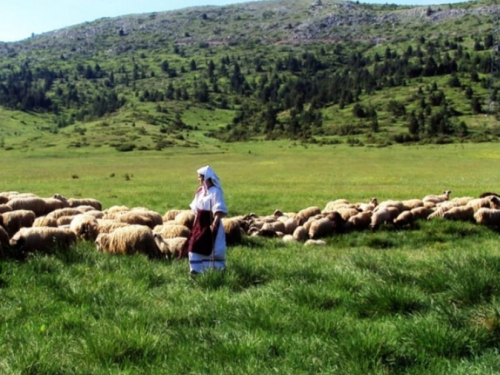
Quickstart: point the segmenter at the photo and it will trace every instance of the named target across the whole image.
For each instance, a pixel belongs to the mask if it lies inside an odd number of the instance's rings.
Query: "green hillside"
[[[396,143],[435,143],[496,141],[499,133],[497,101],[500,63],[496,52],[498,7],[493,0],[473,1],[449,5],[416,7],[321,0],[252,2],[222,7],[203,7],[102,19],[43,34],[15,43],[0,43],[0,147],[6,150],[25,150],[44,147],[62,148],[105,147],[122,151],[163,149],[176,146],[196,147],[250,139],[294,139],[313,143],[387,146]]]

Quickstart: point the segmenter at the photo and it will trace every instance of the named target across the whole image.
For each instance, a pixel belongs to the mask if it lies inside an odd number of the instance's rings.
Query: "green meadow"
[[[81,242],[68,252],[34,256],[24,261],[1,260],[0,272],[0,374],[121,374],[468,374],[497,374],[500,370],[500,277],[499,232],[471,223],[432,220],[401,231],[386,225],[376,232],[362,231],[328,237],[324,247],[306,247],[273,239],[246,237],[241,244],[228,248],[228,269],[223,273],[208,273],[191,280],[186,260],[150,261],[144,256],[113,256],[97,253],[93,244]],[[57,192],[67,197],[90,197],[100,200],[105,208],[115,205],[148,207],[162,214],[172,208],[187,208],[197,185],[196,168],[210,163],[222,180],[230,216],[253,212],[264,216],[276,210],[295,211],[314,205],[323,208],[328,201],[344,197],[352,202],[367,202],[374,196],[381,200],[418,198],[450,189],[453,196],[477,196],[486,191],[499,191],[500,175],[497,171],[500,151],[496,143],[376,147],[323,146],[290,142],[260,142],[256,141],[125,153],[102,147],[92,152],[84,149],[45,149],[0,151],[0,191],[32,192],[46,198]]]

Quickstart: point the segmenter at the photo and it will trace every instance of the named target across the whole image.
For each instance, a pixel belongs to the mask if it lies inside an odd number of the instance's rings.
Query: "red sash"
[[[188,252],[192,252],[203,255],[207,256],[211,254],[213,250],[214,242],[214,233],[211,232],[210,226],[212,222],[212,212],[208,210],[198,210],[191,232],[191,235],[188,241]]]

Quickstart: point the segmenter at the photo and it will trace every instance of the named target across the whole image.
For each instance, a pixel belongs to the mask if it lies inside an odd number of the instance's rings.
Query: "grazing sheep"
[[[56,209],[56,210],[49,213],[45,216],[50,217],[56,219],[66,216],[74,216],[82,213],[81,211],[75,208],[71,208],[67,207],[67,208]]]
[[[37,227],[39,228],[22,228],[10,239],[10,244],[13,248],[26,254],[36,252],[49,253],[53,252],[57,249],[66,250],[72,245],[75,244],[77,239],[75,233],[67,229],[43,227],[43,228]]]
[[[348,221],[350,217],[357,215],[359,212],[356,208],[350,207],[343,207],[345,208],[340,208],[336,211],[332,211],[334,212],[338,212],[344,221]]]
[[[405,208],[405,210],[411,210],[415,208],[422,207],[424,204],[422,200],[420,199],[410,199],[408,200],[403,200],[402,203]]]
[[[102,211],[94,210],[90,210],[83,213],[86,215],[95,217],[97,219],[102,219],[104,217],[105,213]]]
[[[481,208],[474,214],[474,218],[477,223],[483,225],[496,228],[500,228],[500,209]]]
[[[394,219],[392,218],[393,214],[387,207],[383,207],[374,211],[372,216],[371,219],[370,228],[373,230],[377,229],[380,225],[391,222]]]
[[[69,229],[73,231],[77,236],[79,238],[86,240],[95,240],[96,236],[97,236],[92,229],[97,228],[98,224],[97,219],[93,216],[85,213],[74,216],[69,224]]]
[[[67,198],[66,198],[60,194],[59,193],[55,193],[52,197],[54,199],[61,201],[63,206],[62,208],[64,208],[69,207],[69,203]]]
[[[292,237],[297,241],[298,241],[302,242],[307,240],[309,236],[308,231],[302,226],[298,226],[294,231]]]
[[[278,218],[278,221],[282,222],[284,225],[284,233],[287,234],[292,234],[294,230],[298,227],[298,223],[296,219],[285,216],[282,216]]]
[[[371,218],[374,212],[370,211],[362,211],[355,215],[350,217],[346,223],[345,223],[344,227],[346,231],[357,230],[364,230],[369,228],[371,222]]]
[[[193,227],[195,219],[195,215],[192,211],[188,210],[186,210],[181,212],[175,216],[174,221],[175,222],[180,225],[184,225],[190,229]]]
[[[468,202],[466,206],[474,208],[474,212],[476,212],[481,208],[497,208],[494,200],[498,200],[498,198],[493,196],[486,196],[488,197],[474,199]]]
[[[0,204],[0,214],[4,213],[5,212],[13,211],[12,207],[6,204]]]
[[[79,215],[69,215],[67,216],[63,216],[58,218],[57,221],[57,226],[65,226],[70,225],[71,222],[74,218],[75,217]]]
[[[112,214],[126,211],[130,211],[130,208],[126,206],[120,206],[114,205],[116,206],[112,206],[104,211],[105,214]]]
[[[191,210],[185,210],[175,209],[171,209],[166,212],[163,217],[163,222],[170,221],[174,220],[177,215],[182,212],[187,211],[191,212]]]
[[[432,214],[434,210],[433,209],[428,207],[423,206],[421,207],[417,207],[412,209],[411,212],[414,220],[420,219],[425,220]]]
[[[41,217],[36,218],[32,225],[34,227],[57,227],[57,220],[53,218],[45,216],[41,216]]]
[[[452,202],[458,205],[458,206],[462,206],[468,204],[468,202],[474,199],[474,197],[457,197],[455,198],[454,198],[450,201]]]
[[[397,209],[399,214],[401,212],[402,212],[407,209],[406,208],[402,201],[391,200],[387,200],[379,203],[379,205],[373,210],[376,211],[385,208],[393,207]]]
[[[44,214],[42,215],[46,215],[58,209],[61,209],[67,207],[67,204],[60,200],[55,198],[44,198],[45,203],[45,207]]]
[[[12,207],[13,210],[29,210],[34,212],[37,217],[45,214],[46,207],[46,203],[44,199],[37,197],[30,197],[20,198],[16,196],[8,201],[8,205]]]
[[[95,228],[90,227],[86,229],[87,233],[89,233],[90,238],[94,239],[94,241],[98,234],[103,233],[110,233],[119,228],[123,228],[129,226],[129,224],[113,220],[101,219],[97,219],[97,227]]]
[[[452,208],[453,208],[453,206],[447,205],[443,205],[438,207],[427,217],[427,220],[431,220],[437,218],[442,218],[445,212],[446,212]]]
[[[323,238],[332,235],[334,232],[333,222],[327,218],[321,218],[323,219],[316,220],[312,222],[308,233],[310,238],[313,239]]]
[[[224,229],[226,241],[226,245],[234,245],[242,242],[242,235],[243,231],[238,220],[231,218],[222,218],[222,224]]]
[[[376,197],[373,197],[368,204],[364,203],[360,203],[357,207],[359,211],[373,211],[378,205],[378,201]]]
[[[451,196],[451,192],[450,190],[446,190],[443,194],[439,195],[429,195],[425,196],[422,200],[424,203],[428,202],[437,203],[449,200],[450,194]]]
[[[170,238],[181,237],[189,238],[191,234],[191,230],[187,227],[183,225],[176,224],[168,225],[162,224],[164,225],[157,225],[153,230],[154,233],[159,233],[162,237],[166,238]]]
[[[499,194],[492,192],[486,192],[482,193],[479,197],[480,198],[488,197],[489,196],[493,196],[500,197],[500,194]]]
[[[414,218],[411,210],[407,210],[402,212],[395,218],[393,222],[396,227],[401,227],[412,224],[414,220]]]
[[[184,237],[164,238],[159,234],[155,232],[154,237],[155,241],[161,252],[166,255],[169,260],[173,257],[178,258],[187,251],[187,247],[188,239]]]
[[[91,198],[81,198],[83,199],[70,198],[69,200],[68,198],[68,203],[69,207],[74,208],[80,206],[91,206],[95,209],[100,211],[101,209],[102,211],[102,206],[101,202],[95,199]]]
[[[320,219],[324,218],[326,216],[323,214],[319,214],[308,218],[303,224],[302,226],[309,232],[310,227],[313,222]]]
[[[163,220],[162,216],[158,213],[154,211],[150,210],[146,208],[134,208],[130,211],[133,212],[138,212],[142,215],[147,217],[151,219],[152,223],[152,227],[154,228],[154,226],[163,224]]]
[[[155,221],[148,215],[138,211],[126,211],[113,214],[107,214],[102,218],[106,219],[110,219],[126,223],[133,225],[143,225],[148,227],[152,229],[155,227]]]
[[[104,252],[112,254],[123,254],[127,255],[138,254],[145,254],[150,258],[161,258],[162,253],[155,240],[154,234],[150,228],[142,225],[129,225],[129,226],[117,229],[110,233],[102,233],[97,236],[95,243],[98,250]]]
[[[325,241],[321,240],[308,239],[304,244],[304,246],[325,246],[328,244]]]
[[[443,214],[443,218],[448,220],[465,221],[472,221],[474,218],[474,210],[472,207],[468,206],[457,206],[459,207],[454,207],[450,209]]]
[[[12,211],[6,212],[0,215],[0,223],[6,230],[10,238],[20,229],[24,227],[31,227],[35,221],[36,217],[34,212],[29,210],[16,210]]]
[[[338,200],[328,202],[325,207],[322,211],[322,213],[328,213],[334,211],[336,211],[343,208],[356,208],[356,205],[349,203],[349,201],[345,199],[336,199]]]
[[[285,233],[285,224],[282,222],[278,220],[274,220],[273,222],[268,222],[264,223],[261,229],[265,230],[269,230],[273,231]]]
[[[315,215],[321,214],[321,211],[319,207],[315,206],[311,206],[301,210],[298,212],[299,222],[301,225],[305,222],[311,217]]]

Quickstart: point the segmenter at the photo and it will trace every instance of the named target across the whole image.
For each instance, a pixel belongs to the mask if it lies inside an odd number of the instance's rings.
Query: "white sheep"
[[[371,220],[373,213],[372,211],[362,211],[355,215],[350,217],[344,226],[346,230],[364,230],[370,227]]]
[[[169,260],[173,257],[179,258],[187,251],[187,247],[188,239],[184,237],[164,238],[159,234],[157,232],[154,236],[155,241],[160,250]]]
[[[443,194],[439,195],[429,195],[425,196],[422,200],[424,203],[428,202],[437,203],[449,200],[450,194],[451,196],[451,192],[450,190],[446,190]]]
[[[20,197],[16,196],[8,201],[8,205],[12,207],[13,210],[29,210],[34,212],[37,217],[45,215],[46,207],[46,203],[44,199],[37,197]]]
[[[294,231],[292,237],[297,241],[298,241],[302,242],[307,240],[309,236],[308,233],[308,231],[302,226],[298,226]]]
[[[104,252],[112,254],[123,254],[127,255],[138,254],[145,254],[150,258],[160,258],[162,253],[157,244],[151,229],[142,225],[129,225],[129,226],[115,229],[112,233],[102,233],[97,236],[95,243],[98,250]]]
[[[403,200],[402,203],[406,210],[411,210],[415,208],[422,207],[424,204],[422,200],[420,199],[415,199],[417,198],[413,199]]]
[[[371,218],[370,228],[374,230],[378,228],[380,225],[391,222],[393,219],[393,213],[386,207],[381,207],[383,208],[379,208],[373,212],[373,214]]]
[[[326,218],[321,218],[321,219],[313,221],[310,226],[309,231],[309,237],[312,239],[316,239],[331,236],[334,232],[333,222],[330,219]]]
[[[168,225],[167,223],[162,225],[158,225],[154,227],[153,232],[159,234],[165,238],[169,238],[182,237],[189,238],[191,234],[191,230],[187,227],[183,225],[175,224]]]
[[[97,210],[102,210],[102,206],[101,202],[95,199],[91,198],[83,198],[79,199],[75,198],[70,198],[69,200],[68,198],[68,203],[69,207],[74,208],[80,206],[91,206]]]
[[[473,207],[467,206],[457,206],[459,207],[454,207],[450,209],[443,214],[443,218],[448,220],[463,221],[472,221],[474,218],[474,211]]]
[[[36,228],[22,228],[10,239],[10,245],[15,249],[24,253],[42,252],[43,253],[51,253],[58,249],[61,250],[67,250],[71,245],[75,244],[77,239],[75,233],[67,229],[44,227],[38,227]]]

